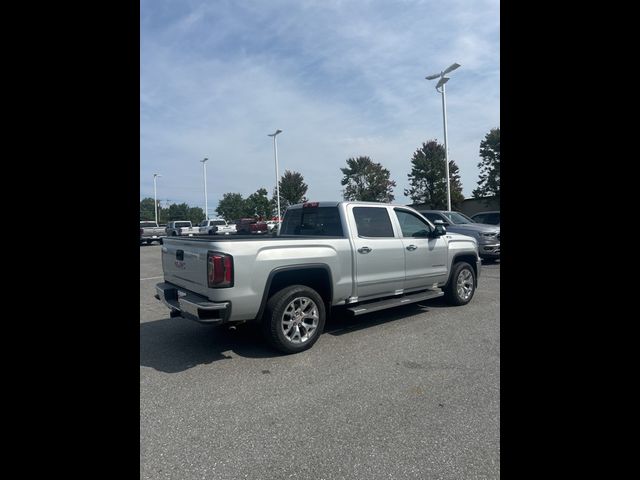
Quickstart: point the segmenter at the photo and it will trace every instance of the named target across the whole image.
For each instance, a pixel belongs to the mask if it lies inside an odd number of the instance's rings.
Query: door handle
[[[372,249],[366,246],[359,248],[358,251],[360,253],[369,253]]]
[[[417,249],[418,248],[417,246],[412,244],[412,245],[407,246],[406,249],[410,251],[413,251]]]

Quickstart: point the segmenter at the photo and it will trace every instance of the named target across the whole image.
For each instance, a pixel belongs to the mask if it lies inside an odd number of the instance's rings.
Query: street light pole
[[[278,163],[277,146],[277,142],[276,138],[278,134],[282,133],[283,130],[277,129],[275,133],[267,135],[273,137],[274,143],[275,168],[276,170],[276,188],[278,215],[278,225],[281,221],[280,212],[280,206],[279,183],[279,172]]]
[[[449,78],[444,75],[460,67],[460,64],[454,63],[446,69],[438,74],[436,74],[425,77],[426,79],[431,80],[439,78],[435,88],[442,96],[443,119],[444,133],[445,163],[446,162],[445,168],[446,174],[447,200],[447,210],[451,211],[450,177],[449,170],[448,144],[447,137],[446,101],[446,94],[445,85]],[[441,86],[441,90],[437,90],[440,88]]]
[[[204,159],[200,161],[203,165],[204,186],[205,206],[205,220],[208,220],[208,207],[207,188],[207,184],[206,167],[206,163],[208,160],[208,158],[204,158]]]
[[[443,115],[444,135],[444,139],[446,176],[447,182],[446,181],[447,201],[447,210],[451,212],[450,180],[448,151],[447,132],[446,107],[446,100],[445,85],[443,82],[442,87],[442,97]]]
[[[153,174],[154,184],[154,201],[155,217],[155,221],[157,225],[158,223],[158,217],[157,198],[157,187],[156,183],[157,177],[161,177],[162,175],[155,173]]]

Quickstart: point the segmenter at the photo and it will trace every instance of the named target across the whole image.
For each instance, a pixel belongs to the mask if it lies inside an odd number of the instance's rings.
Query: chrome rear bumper
[[[156,292],[155,297],[167,306],[171,311],[173,316],[178,316],[206,324],[220,324],[224,323],[229,319],[231,311],[231,302],[212,302],[205,297],[201,295],[185,290],[167,282],[156,284]]]

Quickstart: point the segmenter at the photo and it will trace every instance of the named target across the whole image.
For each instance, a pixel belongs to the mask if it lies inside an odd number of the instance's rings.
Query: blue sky
[[[441,97],[424,77],[440,71],[455,62],[462,64],[447,83],[448,153],[460,168],[464,194],[469,198],[478,181],[479,144],[489,130],[500,125],[499,1],[451,0],[446,2],[411,0],[381,1],[354,0],[210,0],[141,0],[140,129],[140,198],[153,196],[153,173],[158,173],[158,199],[204,207],[202,159],[208,156],[207,183],[210,216],[224,192],[239,192],[245,197],[264,186],[270,193],[275,186],[273,141],[267,134],[283,129],[277,140],[280,175],[287,169],[300,172],[309,186],[307,197],[313,200],[341,200],[341,171],[349,157],[367,155],[387,168],[398,185],[394,190],[397,203],[411,203],[404,195],[412,155],[423,141],[434,139],[444,143]]]

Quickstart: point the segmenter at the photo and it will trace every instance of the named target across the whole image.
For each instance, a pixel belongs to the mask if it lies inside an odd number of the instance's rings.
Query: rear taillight
[[[216,252],[208,252],[207,257],[207,270],[208,288],[220,288],[233,286],[233,259],[231,255],[224,254]]]

